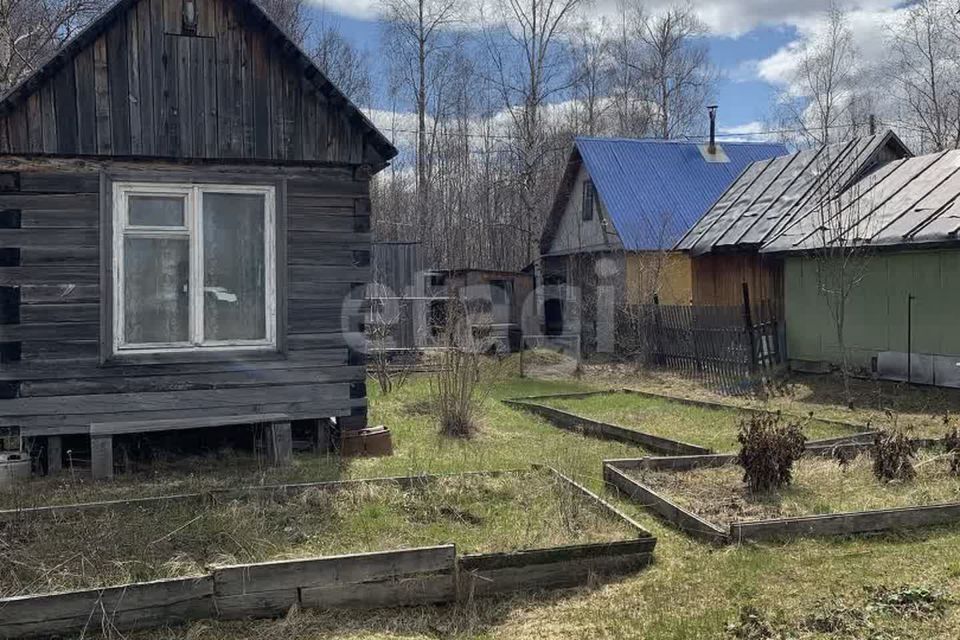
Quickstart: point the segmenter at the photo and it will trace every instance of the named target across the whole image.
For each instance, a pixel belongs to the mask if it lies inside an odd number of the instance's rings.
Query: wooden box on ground
[[[390,430],[383,426],[377,426],[369,428],[351,431],[343,431],[341,435],[341,443],[340,454],[345,457],[354,457],[363,456],[372,457],[389,456],[393,454],[392,439]]]

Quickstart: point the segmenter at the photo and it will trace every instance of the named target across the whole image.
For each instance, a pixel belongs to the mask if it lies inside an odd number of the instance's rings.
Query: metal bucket
[[[22,453],[14,453],[0,452],[0,490],[11,486],[27,479],[31,476],[31,460],[28,454]]]

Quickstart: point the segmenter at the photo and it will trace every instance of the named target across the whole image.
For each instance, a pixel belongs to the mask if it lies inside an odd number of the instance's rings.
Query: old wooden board
[[[303,588],[373,581],[421,573],[429,573],[447,570],[453,564],[456,554],[454,544],[406,550],[332,556],[308,560],[283,561],[217,568],[214,574],[215,591],[218,596],[226,596],[279,590],[289,588]]]
[[[728,534],[715,525],[680,507],[643,484],[638,482],[610,464],[605,462],[603,469],[604,481],[621,492],[630,499],[653,511],[686,532],[695,537],[709,542],[724,544],[730,540]]]
[[[172,624],[212,616],[213,579],[209,576],[193,578],[164,580],[115,587],[36,596],[25,596],[0,600],[0,637],[10,638],[31,637],[46,637],[86,629],[92,633],[102,628],[122,630]]]
[[[594,437],[640,446],[657,453],[669,455],[699,455],[713,453],[709,449],[686,443],[595,420],[570,413],[544,405],[526,401],[504,400],[503,402],[509,406],[525,410],[545,418],[553,424],[566,430],[579,431]]]

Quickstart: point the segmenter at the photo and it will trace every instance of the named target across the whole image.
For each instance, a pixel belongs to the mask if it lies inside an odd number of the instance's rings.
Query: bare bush
[[[956,426],[944,437],[944,444],[946,448],[948,456],[950,468],[950,473],[955,476],[960,476],[960,431]]]
[[[905,481],[912,480],[916,475],[914,463],[918,448],[906,432],[894,427],[890,429],[878,432],[873,449],[873,472],[876,478],[884,483],[896,480]]]
[[[780,414],[757,413],[741,423],[740,432],[738,438],[741,448],[736,461],[744,470],[744,481],[754,493],[764,492],[789,485],[792,479],[792,466],[804,453],[806,438],[802,432],[799,422],[784,422]]]
[[[441,339],[441,349],[438,359],[438,369],[432,378],[430,386],[432,405],[437,414],[443,435],[465,438],[472,436],[478,428],[476,415],[488,392],[490,378],[495,375],[495,363],[483,357],[489,346],[489,332],[470,324],[464,305],[452,302],[448,308],[447,321]]]

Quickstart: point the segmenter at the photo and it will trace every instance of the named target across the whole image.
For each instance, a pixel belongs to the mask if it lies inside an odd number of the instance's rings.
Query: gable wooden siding
[[[379,165],[389,159],[378,133],[362,123],[336,90],[310,67],[290,44],[279,38],[244,3],[227,0],[197,0],[197,27],[195,35],[182,32],[182,0],[135,0],[126,11],[118,11],[107,30],[71,54],[56,58],[49,74],[26,86],[0,119],[0,153],[288,161],[292,162],[329,162]]]

